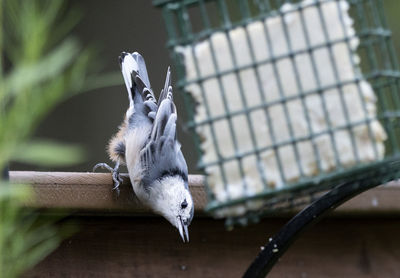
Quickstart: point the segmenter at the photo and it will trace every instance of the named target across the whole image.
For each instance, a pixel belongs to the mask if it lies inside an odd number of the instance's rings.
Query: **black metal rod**
[[[243,278],[258,278],[265,277],[270,271],[277,261],[304,230],[322,219],[326,213],[334,209],[355,196],[380,184],[375,183],[361,182],[352,182],[350,183],[344,183],[336,187],[322,196],[300,212],[289,221],[274,237],[270,239],[244,274]]]

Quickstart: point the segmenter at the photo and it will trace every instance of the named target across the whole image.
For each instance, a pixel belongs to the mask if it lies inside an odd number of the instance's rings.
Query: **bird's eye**
[[[184,209],[188,206],[188,204],[186,200],[186,198],[181,204],[181,208]]]

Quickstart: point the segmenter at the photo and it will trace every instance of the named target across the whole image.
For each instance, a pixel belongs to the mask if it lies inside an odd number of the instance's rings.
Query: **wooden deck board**
[[[130,185],[128,177],[125,176],[124,183],[120,186],[121,190],[119,197],[111,190],[112,186],[112,181],[110,173],[76,173],[54,172],[36,172],[12,171],[9,176],[13,182],[19,182],[32,184],[36,193],[36,198],[30,202],[30,205],[42,208],[65,208],[83,211],[106,212],[121,212],[134,214],[149,213],[148,209],[143,207],[136,199]],[[339,215],[377,215],[396,214],[400,215],[400,182],[392,182],[392,183],[372,189],[356,197],[335,210],[334,214]],[[207,199],[203,184],[203,177],[198,175],[190,175],[189,182],[197,213],[201,213],[205,208]]]

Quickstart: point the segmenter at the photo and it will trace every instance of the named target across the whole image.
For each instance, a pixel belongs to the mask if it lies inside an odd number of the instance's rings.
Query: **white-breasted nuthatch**
[[[120,164],[126,164],[134,191],[139,200],[153,210],[166,218],[171,224],[177,228],[184,242],[189,240],[188,226],[190,225],[194,212],[194,206],[188,185],[188,172],[187,165],[181,150],[181,144],[177,141],[176,128],[177,113],[173,98],[170,69],[168,69],[164,87],[157,102],[153,92],[151,88],[145,63],[143,58],[138,52],[130,53],[122,52],[119,58],[122,72],[129,96],[129,107],[126,113],[125,118],[117,133],[110,141],[108,148],[109,157],[116,163],[114,169],[104,163],[99,163],[94,167],[104,167],[112,171],[116,190],[121,182],[118,171]]]

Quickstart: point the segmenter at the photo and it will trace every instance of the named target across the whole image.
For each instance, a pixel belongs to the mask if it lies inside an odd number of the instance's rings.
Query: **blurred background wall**
[[[162,18],[161,11],[153,7],[150,0],[120,0],[116,1],[98,0],[88,0],[84,1],[70,0],[68,5],[76,5],[80,7],[85,15],[75,30],[82,43],[93,45],[100,51],[99,59],[104,71],[119,71],[118,56],[121,51],[137,51],[143,55],[146,61],[152,87],[157,96],[163,84],[167,66],[173,64],[165,47],[166,34]],[[36,136],[55,139],[60,141],[82,144],[87,151],[87,160],[82,164],[67,168],[42,169],[32,166],[15,164],[10,166],[11,170],[82,171],[91,171],[93,165],[99,162],[109,162],[105,149],[110,136],[117,131],[117,126],[121,123],[128,104],[127,94],[121,75],[121,85],[92,91],[78,95],[58,106],[37,130]],[[190,133],[182,128],[185,116],[182,99],[178,96],[175,98],[180,118],[178,137],[182,143],[182,148],[191,173],[197,173],[196,166],[197,159]],[[393,38],[397,52],[400,54],[400,0],[383,0],[385,7],[388,23],[393,32]]]
[[[93,45],[100,52],[99,59],[104,71],[115,71],[120,72],[118,57],[121,51],[137,51],[143,55],[146,61],[152,87],[157,97],[163,85],[167,68],[171,63],[168,52],[165,47],[166,37],[160,10],[153,7],[151,1],[134,1],[120,0],[116,1],[94,0],[86,1],[69,1],[70,6],[78,6],[84,13],[83,18],[75,30],[80,40],[85,44]],[[43,170],[90,171],[97,162],[110,162],[105,149],[109,139],[117,130],[117,126],[121,123],[128,105],[127,93],[121,74],[121,85],[97,90],[81,94],[58,106],[38,129],[37,136],[55,139],[61,141],[82,144],[87,151],[87,159],[85,163],[68,168],[42,169],[26,165],[14,165],[10,168]],[[180,128],[178,135],[180,140],[183,144],[183,150],[190,166],[191,172],[194,171],[197,158],[192,156],[193,152],[189,134]],[[181,122],[185,112],[181,98],[175,97]]]

